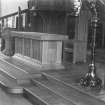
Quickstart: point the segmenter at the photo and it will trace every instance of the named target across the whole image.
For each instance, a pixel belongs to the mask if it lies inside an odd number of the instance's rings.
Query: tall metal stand
[[[95,51],[96,37],[96,31],[98,19],[96,7],[96,2],[91,2],[92,15],[92,19],[91,24],[92,22],[92,40],[91,55],[91,63],[89,65],[89,70],[87,74],[86,72],[86,75],[80,79],[80,84],[85,87],[96,88],[101,88],[102,81],[98,78],[96,73],[95,58]]]

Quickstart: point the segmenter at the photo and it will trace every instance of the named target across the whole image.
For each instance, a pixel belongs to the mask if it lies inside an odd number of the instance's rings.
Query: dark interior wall
[[[29,30],[33,31],[38,32],[43,32],[44,25],[42,17],[38,14],[31,16],[31,29]]]
[[[65,30],[66,25],[65,16],[66,15],[58,13],[54,14],[55,13],[51,14],[48,16],[47,23],[46,27],[47,25],[47,30],[45,30],[49,33],[63,34],[66,34],[66,28]]]
[[[75,36],[75,29],[76,17],[74,16],[67,16],[67,34],[69,37],[69,39],[73,39]]]
[[[33,14],[31,17],[31,31],[40,32],[50,33],[53,34],[66,34],[66,17],[65,13],[53,12],[40,12]]]

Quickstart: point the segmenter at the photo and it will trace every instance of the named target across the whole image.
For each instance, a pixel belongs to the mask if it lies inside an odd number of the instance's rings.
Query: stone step
[[[39,84],[44,87],[45,87],[55,93],[67,100],[69,100],[76,105],[104,105],[105,103],[105,102],[102,102],[104,101],[97,99],[99,98],[92,97],[92,96],[81,91],[72,87],[73,86],[68,85],[65,83],[61,81],[51,77],[47,74],[46,76],[46,73],[44,73],[44,76],[43,74],[42,78],[33,79],[32,81],[34,82],[32,83]]]
[[[28,88],[24,88],[25,93],[25,97],[29,100],[35,105],[76,105],[71,102],[72,101],[67,100],[61,96],[52,91],[45,87],[39,84],[34,84],[34,86]]]
[[[5,91],[8,93],[17,94],[23,94],[23,87],[16,84],[15,80],[10,78],[7,78],[0,74],[0,87]]]
[[[31,75],[28,74],[28,73],[21,69],[7,62],[3,59],[0,59],[0,73],[6,77],[7,75],[7,77],[11,77],[13,79],[18,83],[16,84],[29,84],[31,79]]]

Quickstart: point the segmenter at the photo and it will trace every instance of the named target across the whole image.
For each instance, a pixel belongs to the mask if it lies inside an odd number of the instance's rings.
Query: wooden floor
[[[18,95],[13,95],[5,93],[0,87],[0,105],[32,105],[30,102],[23,97]]]
[[[25,69],[25,72],[28,72],[32,77],[32,84],[29,86],[24,87],[24,90],[26,94],[26,98],[21,95],[13,95],[5,92],[4,90],[0,89],[0,105],[63,105],[104,105],[105,103],[105,89],[103,88],[100,90],[92,90],[88,88],[84,88],[79,85],[79,79],[83,76],[88,72],[88,65],[90,61],[89,59],[88,62],[84,64],[85,63],[72,64],[71,61],[65,59],[69,57],[65,57],[64,63],[65,67],[65,70],[59,70],[43,71],[39,71],[33,66],[17,59],[15,57],[11,58],[6,57],[1,54],[0,57],[0,62],[1,68],[5,69],[4,65],[10,67],[8,68],[12,68],[4,71],[6,72],[10,72],[7,74],[10,75],[17,77],[15,78],[17,79],[22,77],[15,74],[16,73],[20,73],[19,70],[23,72]],[[102,79],[105,78],[101,76],[103,76],[105,69],[105,58],[104,60],[105,55],[104,50],[97,50],[96,57],[96,64],[98,76]],[[40,76],[36,78],[36,75],[34,74],[40,74],[41,72],[41,78]],[[34,104],[32,104],[29,102],[34,98],[33,101],[35,98],[35,102],[31,102]],[[4,75],[5,76],[2,72],[2,70],[0,70],[0,74]],[[11,72],[11,69],[14,70],[15,72]],[[18,70],[18,72],[15,71],[17,70]],[[7,79],[11,80],[10,78]]]

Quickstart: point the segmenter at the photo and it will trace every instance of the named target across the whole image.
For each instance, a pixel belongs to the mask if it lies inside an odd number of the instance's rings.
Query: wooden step
[[[25,62],[21,60],[16,58],[17,57],[13,57],[9,59],[5,59],[6,62],[7,60],[7,62],[12,64],[22,69],[32,75],[34,74],[38,75],[36,74],[40,74],[40,71],[36,68],[38,67],[34,67],[36,66]]]
[[[30,83],[31,75],[28,74],[28,73],[21,69],[15,66],[14,66],[11,64],[7,62],[3,59],[0,59],[0,72],[2,75],[6,75],[14,79],[15,79],[18,84],[26,84]]]
[[[54,78],[52,78],[49,76],[43,75],[45,76],[42,76],[42,78],[37,79],[39,78],[33,80],[33,81],[35,84],[39,84],[47,88],[53,92],[63,97],[64,99],[69,100],[75,104],[78,105],[104,105],[105,103],[105,102],[102,101],[96,98],[91,96],[92,95],[86,94],[85,93],[78,90],[70,86],[69,87],[66,83],[62,83],[64,82],[58,80]]]
[[[31,100],[35,102],[33,103],[38,103],[40,105],[54,105],[56,104],[51,101],[56,101],[55,99],[57,98],[59,100],[60,100],[61,104],[56,103],[58,104],[56,105],[62,105],[62,104],[67,105],[73,105],[74,102],[74,105],[104,105],[105,103],[102,101],[96,98],[84,93],[73,87],[69,86],[64,82],[60,80],[59,80],[52,76],[45,73],[44,72],[42,78],[39,77],[34,79],[32,80],[35,85],[35,86],[24,87],[24,94]],[[30,82],[30,75],[29,77],[25,75],[27,77],[23,78],[24,74],[23,75],[19,72],[21,71],[25,73],[26,74],[28,74],[31,68],[31,74],[33,74],[35,69],[37,72],[36,68],[34,68],[21,61],[17,60],[13,58],[5,58],[5,57],[2,59],[0,59],[0,66],[1,68],[0,73],[3,74],[2,78],[9,77],[10,77],[15,80],[15,82],[19,80],[22,82],[23,79],[24,83],[26,81]],[[9,82],[7,80],[3,79],[1,79],[2,81],[1,80],[1,84],[6,84],[1,86],[3,86],[8,87],[9,90],[9,87],[8,85],[10,81]],[[7,81],[7,82],[2,82],[3,80]],[[15,85],[14,84],[13,89],[15,89]],[[64,100],[63,102],[61,101],[62,99]],[[48,95],[48,99],[47,101],[47,97]],[[48,94],[49,92],[50,94],[50,95]],[[42,79],[43,78],[44,76],[44,79]],[[22,76],[22,78],[20,77]],[[11,86],[10,88],[12,88]],[[44,90],[44,94],[43,92]],[[60,97],[58,98],[56,97]],[[83,99],[84,97],[84,101]],[[53,98],[54,97],[54,100]],[[52,100],[51,99],[52,97]]]
[[[79,80],[80,82],[80,79],[83,75],[80,74],[80,70],[78,70],[82,68],[77,67],[79,68],[75,70],[75,67],[73,70],[75,71],[71,72],[70,70],[54,71],[51,71],[53,72],[49,71],[48,71],[43,74],[47,76],[47,77],[56,79],[61,82],[62,82],[67,85],[70,86],[71,86],[71,87],[83,92],[83,93],[91,95],[91,96],[99,99],[104,101],[105,103],[105,97],[104,99],[105,95],[105,88],[101,88],[101,89],[102,90],[98,89],[85,88],[81,86]],[[84,68],[82,71],[83,74],[84,70],[83,72]],[[76,71],[77,70],[79,71]]]
[[[14,79],[3,77],[5,76],[0,75],[0,87],[5,91],[9,93],[16,94],[23,94],[23,87],[16,84],[16,81],[15,83]]]
[[[20,59],[14,56],[12,57],[8,57],[4,55],[1,53],[0,54],[0,58],[4,60],[6,61],[4,62],[6,62],[20,69],[21,69],[26,72],[30,74],[32,78],[33,77],[34,79],[34,77],[38,77],[41,76],[41,72],[39,71],[35,65],[28,63],[27,63]]]
[[[60,96],[57,94],[53,92],[47,88],[39,84],[35,84],[35,86],[28,88],[24,88],[25,92],[25,97],[27,97],[27,99],[28,99],[36,105],[76,105],[71,102],[72,101],[67,100],[61,96]]]

